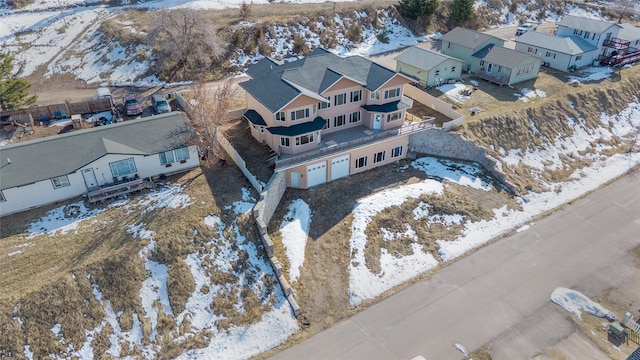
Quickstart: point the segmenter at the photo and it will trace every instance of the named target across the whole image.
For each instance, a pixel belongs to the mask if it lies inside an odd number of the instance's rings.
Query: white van
[[[170,112],[171,108],[167,100],[160,94],[155,94],[153,95],[152,96],[152,101],[153,107],[158,114]]]
[[[96,99],[109,99],[111,103],[111,106],[114,106],[114,103],[112,95],[108,87],[101,87],[96,89],[96,93],[97,93]]]

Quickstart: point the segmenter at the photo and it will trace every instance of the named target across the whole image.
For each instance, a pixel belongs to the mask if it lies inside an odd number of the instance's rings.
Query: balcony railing
[[[634,50],[623,55],[605,56],[601,55],[597,58],[601,65],[612,66],[619,66],[638,61],[640,61],[640,49],[631,49]]]
[[[509,77],[507,76],[494,75],[485,71],[481,69],[475,71],[475,75],[483,79],[497,84],[501,86],[505,85],[509,82]]]
[[[398,128],[374,132],[373,134],[356,139],[335,144],[327,145],[319,149],[309,151],[296,155],[275,161],[275,165],[276,169],[286,166],[290,166],[294,164],[300,163],[342,150],[357,147],[369,143],[396,136],[403,136],[428,129],[434,127],[432,118],[418,123],[406,124]]]
[[[613,39],[606,40],[603,42],[603,46],[611,48],[620,49],[627,49],[630,45],[630,41],[624,40],[617,38],[611,38]]]

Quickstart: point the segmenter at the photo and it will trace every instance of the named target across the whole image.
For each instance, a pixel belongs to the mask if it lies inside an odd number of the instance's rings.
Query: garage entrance
[[[349,154],[342,156],[338,157],[331,160],[331,179],[332,181],[349,175],[349,165],[350,155]]]
[[[311,187],[317,185],[322,184],[326,182],[326,161],[317,163],[307,166],[307,187]]]

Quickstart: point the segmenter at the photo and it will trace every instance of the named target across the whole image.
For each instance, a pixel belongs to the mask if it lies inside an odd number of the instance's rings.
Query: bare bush
[[[8,0],[6,1],[7,5],[13,9],[20,9],[25,7],[35,2],[33,1],[35,0]]]
[[[252,8],[253,2],[252,2],[248,4],[243,0],[240,7],[240,16],[242,20],[245,20],[250,16]]]
[[[157,16],[153,21],[153,25],[147,37],[147,43],[152,47],[156,60],[156,70],[160,79],[171,81],[177,81],[190,80],[204,75],[215,63],[224,47],[220,39],[216,37],[213,29],[199,11],[190,9],[177,9],[175,10],[164,10],[158,11]]]

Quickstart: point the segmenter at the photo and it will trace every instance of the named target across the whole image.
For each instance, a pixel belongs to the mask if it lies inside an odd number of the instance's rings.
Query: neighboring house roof
[[[28,184],[72,173],[86,165],[108,154],[150,155],[186,146],[193,137],[194,133],[187,116],[182,112],[173,112],[164,114],[83,130],[31,140],[0,147],[0,155],[4,165],[0,174],[0,190]],[[10,165],[4,162],[7,158],[11,160]]]
[[[393,102],[377,105],[362,105],[362,108],[370,112],[387,113],[404,109],[412,107],[411,105],[399,100]]]
[[[413,46],[394,58],[396,61],[404,63],[423,70],[430,70],[447,60],[453,60],[461,64],[465,63],[461,60],[439,53]]]
[[[284,126],[272,127],[266,128],[270,133],[274,135],[295,136],[312,132],[318,130],[322,129],[326,124],[326,120],[321,117],[317,117],[312,121],[299,124],[291,126]]]
[[[557,23],[558,26],[564,26],[568,28],[581,30],[588,31],[594,33],[603,33],[608,29],[613,26],[620,26],[617,24],[600,20],[592,19],[570,15],[566,16]]]
[[[265,126],[267,125],[265,121],[261,115],[254,110],[248,110],[242,115],[246,118],[252,123],[259,126]]]
[[[483,45],[488,41],[492,39],[496,39],[502,41],[502,39],[486,34],[482,33],[472,30],[460,27],[457,27],[442,36],[441,40],[467,47],[468,48],[475,49],[479,46]]]
[[[398,74],[394,71],[359,56],[341,57],[321,48],[317,48],[304,58],[277,66],[273,61],[263,59],[253,66],[247,73],[253,78],[240,84],[248,93],[274,113],[280,110],[299,96],[303,94],[322,100],[321,94],[341,79],[347,79],[361,84],[370,91],[375,91]]]
[[[561,53],[572,55],[576,55],[591,51],[598,49],[580,37],[562,37],[550,35],[538,32],[527,32],[515,39],[516,43],[521,43],[543,49],[546,49]]]
[[[529,54],[499,46],[494,46],[494,44],[490,44],[485,47],[472,55],[472,56],[494,64],[500,65],[512,69],[526,61],[532,58],[540,60],[539,58]]]
[[[639,28],[627,23],[620,24],[621,28],[622,27],[619,32],[617,37],[620,39],[629,41],[638,40],[640,39],[640,28]]]

